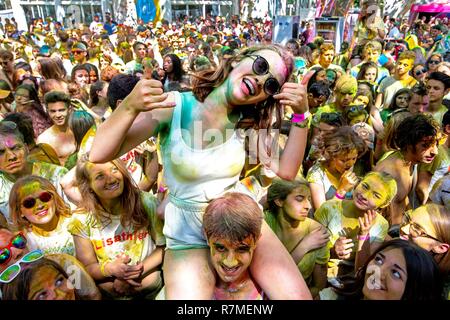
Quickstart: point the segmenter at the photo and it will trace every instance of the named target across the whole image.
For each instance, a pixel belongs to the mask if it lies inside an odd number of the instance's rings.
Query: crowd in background
[[[19,30],[13,18],[0,21],[0,299],[11,300],[184,299],[312,299],[431,300],[450,299],[450,136],[450,20],[446,17],[421,18],[409,24],[407,19],[385,16],[372,19],[367,11],[373,1],[365,1],[349,42],[342,42],[338,53],[333,44],[314,34],[314,22],[302,21],[298,36],[282,45],[273,43],[273,21],[269,18],[244,20],[237,16],[179,17],[176,21],[138,22],[134,27],[116,23],[107,12],[103,22],[97,14],[91,23],[68,27],[49,18],[33,20],[28,30]],[[252,163],[252,143],[239,136],[252,131],[270,133],[263,139],[259,134],[257,153],[266,150],[269,155],[276,151],[260,143],[268,139],[282,151],[278,166],[258,155]],[[202,129],[203,141],[195,140],[196,120],[208,129],[235,132],[219,142]]]

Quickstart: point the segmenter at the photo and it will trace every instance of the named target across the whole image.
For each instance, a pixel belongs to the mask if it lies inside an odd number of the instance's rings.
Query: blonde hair
[[[349,75],[345,74],[341,75],[336,82],[335,87],[335,91],[341,92],[344,91],[348,92],[352,91],[356,94],[358,88],[358,84],[357,80],[353,77]]]

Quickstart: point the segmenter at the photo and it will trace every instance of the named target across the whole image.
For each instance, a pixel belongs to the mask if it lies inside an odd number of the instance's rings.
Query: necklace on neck
[[[230,286],[224,289],[229,293],[235,293],[239,291],[247,284],[247,280],[245,280],[245,281],[235,286]]]

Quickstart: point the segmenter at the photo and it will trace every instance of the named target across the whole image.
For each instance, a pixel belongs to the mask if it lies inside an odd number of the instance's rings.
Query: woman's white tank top
[[[244,144],[244,135],[238,130],[230,130],[225,138],[222,134],[215,133],[215,137],[221,136],[223,143],[217,146],[201,150],[202,143],[198,144],[200,148],[193,148],[183,140],[181,124],[182,113],[191,112],[198,102],[191,92],[175,93],[176,103],[174,110],[170,129],[168,134],[161,134],[161,147],[165,182],[169,189],[171,196],[183,201],[198,203],[204,203],[218,197],[225,192],[232,189],[239,180],[240,173],[244,166],[246,154]]]

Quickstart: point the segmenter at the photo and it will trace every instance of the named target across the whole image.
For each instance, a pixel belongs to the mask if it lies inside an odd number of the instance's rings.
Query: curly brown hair
[[[322,139],[322,144],[318,147],[322,150],[322,154],[326,162],[331,160],[342,154],[348,153],[353,150],[357,150],[359,157],[367,151],[367,147],[364,141],[358,134],[354,132],[350,126],[345,126],[335,129],[327,135]]]

